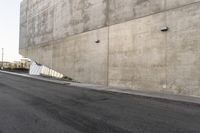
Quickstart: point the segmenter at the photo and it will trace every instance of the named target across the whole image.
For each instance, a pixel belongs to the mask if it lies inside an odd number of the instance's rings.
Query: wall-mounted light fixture
[[[162,27],[161,30],[163,32],[167,32],[169,29],[167,26],[166,27]]]
[[[94,42],[98,44],[99,42],[100,44],[100,40],[98,40]]]

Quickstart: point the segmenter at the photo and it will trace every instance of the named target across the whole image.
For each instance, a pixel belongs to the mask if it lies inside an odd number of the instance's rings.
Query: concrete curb
[[[76,87],[82,87],[86,89],[101,91],[109,92],[113,92],[126,94],[138,96],[149,98],[164,100],[172,101],[177,102],[187,103],[192,104],[196,104],[200,105],[200,97],[185,96],[179,95],[167,94],[161,93],[149,92],[145,92],[133,90],[120,88],[114,87],[109,87],[100,85],[86,84],[82,83],[78,83],[63,81],[52,79],[48,79],[41,77],[37,77],[24,74],[15,73],[11,72],[7,72],[3,71],[0,70],[1,73],[4,73],[13,75],[20,76],[37,80],[53,83],[65,85],[68,85]]]
[[[83,87],[93,90],[95,90],[109,92],[113,92],[126,94],[138,96],[149,98],[155,99],[166,100],[170,101],[186,103],[191,104],[196,104],[200,105],[200,97],[185,96],[181,95],[166,94],[162,93],[150,92],[139,91],[128,89],[119,88],[115,87],[96,86],[94,85],[95,86],[90,85],[92,86],[85,86],[81,85],[77,87]],[[74,86],[78,86],[76,85],[70,84],[70,85]]]
[[[29,78],[42,81],[54,83],[59,84],[68,85],[71,83],[64,81],[63,81],[52,79],[42,78],[44,77],[31,76],[27,74],[21,74],[12,72],[2,71],[0,70],[1,73],[4,73],[12,75],[19,76],[27,78]]]

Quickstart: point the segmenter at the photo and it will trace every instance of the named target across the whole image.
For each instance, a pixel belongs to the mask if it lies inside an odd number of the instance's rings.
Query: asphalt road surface
[[[155,99],[117,93],[105,92],[98,91],[64,85],[57,84],[36,80],[0,73],[0,133],[200,133],[200,106],[193,104],[187,104]]]

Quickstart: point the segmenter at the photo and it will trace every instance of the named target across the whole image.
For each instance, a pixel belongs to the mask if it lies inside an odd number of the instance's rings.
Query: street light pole
[[[2,68],[1,68],[3,71],[4,67],[4,62],[3,64],[4,56],[4,48],[2,48]]]

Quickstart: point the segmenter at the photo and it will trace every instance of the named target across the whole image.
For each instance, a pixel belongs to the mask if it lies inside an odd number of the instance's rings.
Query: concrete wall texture
[[[99,84],[112,86],[127,87],[136,90],[153,91],[193,96],[200,96],[200,0],[24,0],[21,4],[20,39],[20,52],[22,55],[32,59],[80,82]],[[170,27],[167,32],[160,31],[164,27]],[[95,42],[99,40],[99,44]]]

